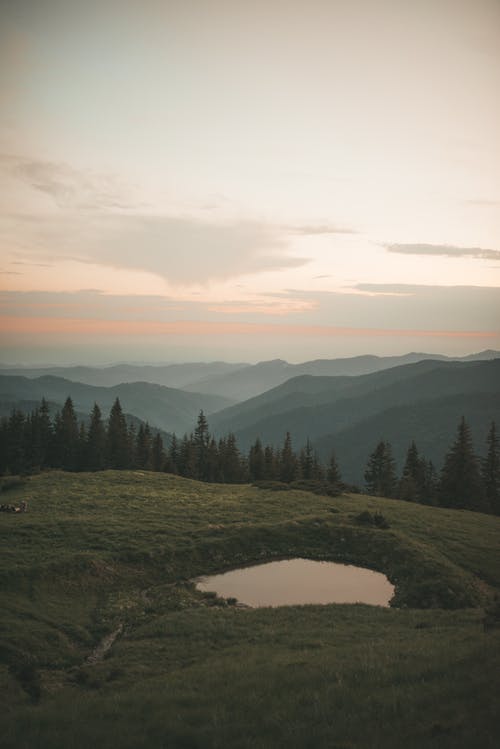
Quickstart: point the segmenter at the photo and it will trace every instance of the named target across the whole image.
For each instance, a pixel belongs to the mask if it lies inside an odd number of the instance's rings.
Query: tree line
[[[293,449],[291,435],[287,431],[282,447],[263,445],[258,437],[246,455],[241,453],[233,433],[217,439],[210,432],[206,417],[201,410],[194,432],[179,439],[174,434],[165,446],[161,434],[146,424],[127,423],[119,399],[115,400],[106,421],[96,403],[86,422],[78,422],[72,400],[69,396],[63,407],[52,419],[47,401],[43,398],[39,407],[27,415],[17,409],[0,421],[0,474],[27,474],[50,468],[72,471],[95,471],[107,469],[130,469],[162,471],[207,482],[225,483],[274,482],[290,485],[303,481],[333,494],[347,488],[343,481],[334,453],[325,466],[309,442],[297,452]],[[397,477],[390,443],[380,441],[368,459],[364,476],[366,492],[373,495],[457,508],[470,509],[500,514],[500,459],[496,424],[492,423],[488,434],[486,458],[481,459],[476,456],[468,424],[462,419],[458,427],[456,439],[450,448],[439,473],[431,462],[421,456],[414,442],[409,446],[401,476]]]
[[[366,489],[369,494],[459,509],[468,509],[496,514],[500,514],[500,455],[496,424],[492,422],[486,439],[486,457],[482,458],[478,457],[475,451],[469,426],[463,417],[458,426],[455,439],[445,456],[442,468],[438,473],[432,462],[421,456],[414,440],[408,448],[401,476],[397,478],[391,446],[388,442],[380,441],[369,458],[364,475],[366,484]]]

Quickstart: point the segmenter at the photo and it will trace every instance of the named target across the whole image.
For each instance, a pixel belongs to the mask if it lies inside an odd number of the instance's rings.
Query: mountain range
[[[400,467],[409,442],[413,439],[419,441],[428,458],[439,464],[453,437],[462,414],[471,423],[476,439],[483,441],[491,420],[500,422],[500,358],[490,361],[461,362],[439,361],[424,361],[356,377],[297,377],[261,395],[212,415],[210,425],[218,435],[233,430],[242,449],[247,449],[259,437],[263,443],[281,445],[286,431],[291,433],[296,447],[301,447],[308,438],[324,460],[335,450],[346,480],[362,484],[362,472],[368,456],[379,439],[392,441]]]
[[[53,376],[91,385],[108,387],[129,382],[146,382],[198,393],[217,395],[237,401],[244,401],[279,385],[294,377],[302,375],[323,376],[358,376],[424,360],[449,361],[465,361],[488,360],[500,357],[500,352],[489,350],[463,357],[451,358],[441,355],[413,352],[401,356],[383,357],[368,355],[344,358],[312,360],[294,365],[280,359],[265,361],[254,364],[218,362],[203,362],[157,365],[119,364],[107,367],[50,367],[46,368],[0,367],[0,373],[35,378],[42,376]]]
[[[57,407],[70,395],[78,412],[88,414],[96,401],[105,415],[118,396],[125,412],[165,432],[181,435],[193,431],[200,409],[208,416],[210,430],[217,438],[233,431],[243,452],[258,438],[265,444],[282,445],[286,431],[291,432],[295,449],[299,449],[309,440],[325,462],[334,450],[346,482],[362,485],[364,467],[377,442],[382,439],[390,442],[400,471],[409,442],[414,439],[424,456],[439,466],[454,437],[459,420],[463,415],[470,424],[478,452],[483,452],[486,433],[492,420],[500,424],[500,354],[494,359],[495,352],[485,352],[459,360],[437,357],[391,366],[395,361],[419,358],[420,354],[410,354],[405,357],[363,357],[290,365],[279,360],[212,374],[205,384],[212,382],[214,391],[230,378],[241,378],[232,391],[249,389],[251,371],[258,377],[254,389],[260,389],[267,379],[308,369],[317,372],[340,369],[341,375],[301,374],[241,402],[212,393],[196,392],[145,382],[124,383],[107,387],[90,385],[48,375],[30,378],[12,374],[0,374],[0,415],[7,415],[14,406],[29,411],[44,397]],[[177,369],[178,377],[195,376],[198,365],[186,365],[184,373]],[[376,366],[378,371],[360,374],[345,373]],[[218,362],[206,366],[219,368]]]
[[[31,379],[14,375],[0,375],[0,403],[4,412],[18,406],[23,401],[40,401],[42,397],[61,406],[69,395],[73,399],[75,410],[88,413],[97,401],[105,416],[118,396],[125,412],[133,415],[159,429],[180,434],[192,430],[201,409],[210,414],[233,402],[229,399],[218,396],[187,392],[181,390],[144,382],[126,383],[109,387],[97,387],[47,375]]]

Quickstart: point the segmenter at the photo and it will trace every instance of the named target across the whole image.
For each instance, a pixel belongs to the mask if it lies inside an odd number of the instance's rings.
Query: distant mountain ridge
[[[40,367],[0,367],[0,374],[7,375],[16,375],[31,378],[46,376],[60,377],[72,381],[94,386],[109,387],[123,383],[140,382],[163,385],[167,387],[178,388],[192,383],[204,377],[209,377],[227,374],[250,365],[243,363],[217,362],[202,362],[156,365],[119,364],[103,367],[76,366]]]
[[[186,430],[191,432],[201,409],[209,414],[231,403],[229,399],[216,396],[188,392],[146,382],[126,383],[110,387],[98,387],[70,381],[59,377],[45,376],[32,379],[13,375],[0,375],[0,401],[6,402],[27,401],[39,401],[43,397],[52,402],[62,405],[68,396],[72,398],[75,410],[88,413],[96,401],[103,411],[110,409],[117,396],[120,400],[123,410],[161,430],[183,434]]]
[[[358,376],[424,360],[447,361],[476,361],[500,358],[500,352],[488,350],[463,357],[447,357],[443,355],[412,352],[404,355],[383,357],[370,355],[341,358],[312,360],[297,364],[291,364],[281,359],[263,361],[256,364],[220,362],[198,362],[158,365],[118,364],[107,367],[90,367],[86,366],[68,367],[0,367],[0,375],[16,375],[32,378],[43,376],[54,376],[90,385],[106,387],[133,382],[146,382],[198,393],[217,395],[237,401],[247,400],[300,375],[325,376]]]
[[[421,438],[430,449],[429,458],[440,461],[443,449],[449,447],[457,424],[462,415],[485,431],[492,420],[500,424],[500,358],[489,361],[457,362],[427,360],[357,377],[297,377],[261,395],[212,415],[210,424],[217,434],[233,431],[244,451],[259,437],[263,443],[282,445],[285,432],[290,431],[296,447],[300,447],[309,438],[324,459],[330,450],[335,449],[347,480],[358,482],[369,453],[378,439],[393,440],[399,458],[406,449],[408,440]]]
[[[490,360],[500,357],[500,352],[484,351],[463,358],[413,352],[400,356],[381,357],[372,355],[366,355],[347,358],[313,360],[298,364],[291,364],[280,359],[266,361],[240,368],[236,371],[207,378],[183,387],[184,390],[223,395],[239,401],[243,401],[265,392],[296,376],[309,375],[316,377],[327,376],[359,376],[425,360],[446,361],[471,361]]]

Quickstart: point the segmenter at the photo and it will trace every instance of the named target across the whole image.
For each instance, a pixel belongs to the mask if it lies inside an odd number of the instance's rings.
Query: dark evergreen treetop
[[[484,492],[484,497],[486,505],[486,509],[496,514],[500,514],[500,450],[495,421],[492,422],[487,437],[487,456],[482,460],[481,470]]]
[[[450,507],[477,510],[483,509],[483,501],[482,488],[478,460],[475,454],[469,427],[463,416],[458,426],[456,439],[445,458],[439,482],[439,497],[442,505]]]

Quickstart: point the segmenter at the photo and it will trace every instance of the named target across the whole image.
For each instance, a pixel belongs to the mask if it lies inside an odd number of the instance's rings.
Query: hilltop
[[[498,683],[498,629],[483,631],[483,608],[500,587],[499,519],[467,511],[454,511],[359,495],[324,497],[301,491],[272,492],[245,485],[209,485],[164,474],[110,471],[92,474],[44,473],[5,494],[14,503],[29,497],[29,512],[23,515],[0,514],[2,602],[1,686],[5,747],[35,746],[39,749],[89,746],[130,748],[159,746],[306,747],[356,746],[421,747],[495,746]],[[396,585],[395,609],[343,604],[243,611],[193,589],[191,577],[252,562],[288,556],[303,556],[354,563],[383,571]],[[364,512],[383,514],[387,529],[360,524],[357,517]],[[105,659],[99,661],[97,645],[110,635],[116,638]]]

